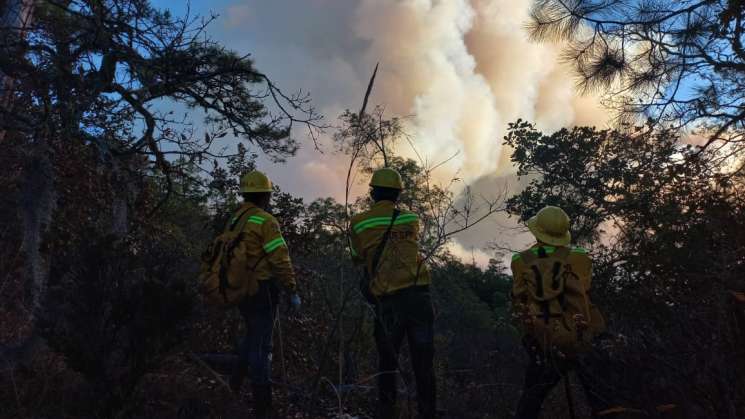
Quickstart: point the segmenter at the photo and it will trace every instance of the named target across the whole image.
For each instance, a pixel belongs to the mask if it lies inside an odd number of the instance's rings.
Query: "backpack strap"
[[[560,288],[566,289],[566,279],[564,274],[564,265],[571,252],[570,248],[566,247],[558,247],[552,255],[555,261],[552,267],[552,289],[556,290]],[[567,305],[565,293],[562,291],[557,298],[563,312]]]
[[[560,275],[562,272],[564,264],[570,253],[570,249],[566,247],[560,247],[555,250],[552,256],[555,260],[556,259],[552,267],[552,289],[555,290],[559,289],[559,287],[565,285],[560,282],[564,281],[563,275]],[[560,297],[560,302],[563,306],[565,305],[563,293]]]
[[[373,254],[372,263],[370,270],[365,267],[359,286],[361,293],[370,304],[375,305],[379,302],[370,289],[370,284],[377,273],[382,255],[389,238],[391,231],[396,219],[400,213],[399,209],[395,208],[391,217],[391,220],[379,244],[376,248]]]
[[[392,228],[395,222],[401,211],[397,208],[395,208],[392,215],[390,224],[388,226],[381,240],[381,242],[376,249],[372,259],[372,263],[370,275],[371,281],[377,273],[381,257],[389,239]]]
[[[226,231],[235,231],[237,226],[240,226],[240,231],[245,227],[247,220],[244,216],[255,207],[249,207],[244,210],[239,214],[235,217],[234,217],[226,228]],[[236,239],[226,244],[225,250],[227,253],[228,264],[230,261],[231,256],[232,258],[232,253],[239,243],[243,236],[243,234],[241,231]]]
[[[557,258],[562,263],[566,261],[566,260],[569,256],[572,250],[568,247],[557,247],[553,254],[553,257]]]
[[[237,215],[237,216],[232,219],[226,227],[226,231],[233,231],[242,219],[245,214],[249,211],[253,209],[253,207],[248,207]]]
[[[533,272],[536,283],[536,295],[541,298],[542,298],[544,294],[543,283],[543,278],[541,273],[536,264],[531,265],[531,269]],[[550,314],[549,305],[548,301],[542,300],[541,299],[540,304],[543,316],[544,323],[548,324],[550,318]]]
[[[237,246],[240,239],[236,239],[228,243],[223,243],[223,256],[220,261],[219,280],[219,291],[223,296],[225,303],[228,303],[227,290],[237,288],[230,285],[227,275],[228,266],[231,260],[233,251]],[[241,229],[246,225],[244,216],[255,207],[248,207],[242,211],[235,217],[228,221],[225,231],[234,231],[239,224],[241,225]],[[263,254],[253,267],[251,271],[255,270],[258,265],[265,256]]]
[[[546,258],[547,256],[545,248],[539,247],[537,256],[533,253],[533,249],[529,249],[521,253],[521,257],[526,264],[529,265],[533,273],[536,284],[536,296],[542,299],[544,295],[543,280],[543,276],[536,262],[540,258]],[[540,303],[543,319],[545,324],[548,324],[550,317],[549,301],[541,301]]]

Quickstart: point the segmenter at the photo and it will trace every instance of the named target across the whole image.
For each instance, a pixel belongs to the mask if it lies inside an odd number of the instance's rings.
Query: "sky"
[[[515,192],[521,187],[502,142],[508,123],[520,118],[535,122],[538,128],[548,132],[572,125],[604,126],[608,116],[595,96],[576,96],[572,71],[557,58],[561,45],[532,43],[524,30],[532,0],[192,0],[191,13],[220,15],[208,30],[210,36],[240,53],[250,53],[259,69],[270,76],[284,91],[309,91],[315,106],[332,126],[344,109],[359,109],[372,70],[379,61],[380,67],[369,105],[384,105],[387,116],[407,116],[405,129],[412,139],[412,145],[402,141],[396,151],[399,155],[423,160],[428,166],[447,161],[434,173],[437,180],[445,183],[453,177],[461,178],[458,189],[470,184],[475,192],[491,198],[504,189]],[[321,138],[321,152],[299,131],[302,149],[284,165],[273,165],[262,159],[259,164],[282,189],[310,200],[328,195],[343,201],[347,158],[334,152],[327,137]],[[470,233],[459,235],[451,250],[484,266],[491,254],[482,250],[492,241],[517,250],[531,240],[511,219],[498,215]],[[154,0],[154,5],[183,15],[185,2]]]

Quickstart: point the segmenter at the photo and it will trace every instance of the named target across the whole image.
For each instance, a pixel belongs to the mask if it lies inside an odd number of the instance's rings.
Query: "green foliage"
[[[476,299],[476,307],[486,305],[489,311],[488,319],[482,318],[484,311],[474,319],[475,324],[488,325],[492,333],[496,333],[515,336],[515,331],[510,322],[511,316],[509,312],[510,297],[512,285],[511,277],[502,272],[500,267],[495,263],[490,264],[485,270],[474,265],[468,265],[448,257],[445,262],[437,267],[435,271],[438,278],[450,278],[451,281],[466,287],[455,294],[464,294],[470,299]],[[462,305],[467,310],[472,310],[473,304],[461,301]],[[442,284],[438,281],[437,288],[441,288]]]
[[[516,149],[510,160],[518,167],[518,176],[529,176],[532,182],[522,192],[508,201],[507,210],[525,220],[533,215],[545,205],[555,205],[563,208],[572,215],[574,239],[582,243],[597,242],[600,224],[613,219],[622,219],[633,228],[652,228],[660,219],[651,215],[670,214],[701,201],[699,191],[708,189],[708,179],[702,175],[703,161],[692,149],[680,145],[678,136],[672,131],[641,127],[631,134],[585,127],[562,129],[549,135],[538,132],[530,123],[518,120],[510,125],[504,143]]]
[[[90,230],[88,239],[77,243],[71,243],[64,253],[65,259],[56,259],[52,267],[52,281],[41,326],[45,337],[52,348],[65,355],[68,365],[86,378],[96,396],[87,408],[105,417],[131,407],[131,397],[145,374],[158,367],[166,355],[185,339],[186,321],[193,309],[195,295],[192,284],[193,257],[185,240],[166,227],[158,231],[151,231],[123,242],[95,236],[95,232]]]

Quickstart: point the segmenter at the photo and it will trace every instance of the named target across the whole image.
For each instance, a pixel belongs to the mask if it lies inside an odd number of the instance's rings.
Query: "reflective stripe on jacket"
[[[379,262],[377,274],[371,281],[371,290],[374,295],[381,296],[415,285],[426,285],[431,283],[430,274],[419,253],[418,237],[419,233],[419,221],[417,215],[409,211],[402,210],[394,222],[388,242]],[[352,217],[350,234],[351,238],[351,250],[353,259],[356,263],[365,265],[369,273],[372,269],[372,259],[390,223],[395,206],[392,201],[378,201],[367,211]]]
[[[240,214],[245,221],[242,232],[244,233],[243,243],[247,254],[247,260],[251,267],[255,266],[254,275],[256,280],[261,281],[276,278],[289,292],[294,292],[296,287],[295,277],[293,268],[286,243],[281,233],[278,222],[272,215],[251,203],[245,202],[233,215],[229,223],[234,223]]]

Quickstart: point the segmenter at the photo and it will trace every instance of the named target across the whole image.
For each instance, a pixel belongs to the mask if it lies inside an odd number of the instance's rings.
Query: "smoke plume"
[[[425,159],[429,165],[447,161],[435,174],[443,181],[455,176],[484,187],[488,196],[490,179],[514,177],[507,150],[501,144],[508,123],[520,118],[534,121],[540,129],[551,131],[565,126],[603,124],[605,116],[595,97],[576,97],[571,72],[558,58],[559,45],[531,43],[524,29],[532,0],[277,0],[269,2],[258,0],[241,0],[221,11],[223,24],[219,36],[230,48],[253,52],[259,68],[271,75],[286,89],[309,89],[314,101],[331,123],[345,108],[358,109],[371,71],[378,61],[381,66],[370,103],[385,105],[387,115],[409,116],[406,128],[412,139],[413,148],[403,141],[396,151],[405,156]],[[307,197],[328,196],[343,198],[346,161],[322,143],[323,155],[309,146],[282,168],[267,167],[271,175],[287,190]],[[483,245],[475,238],[469,245]]]

